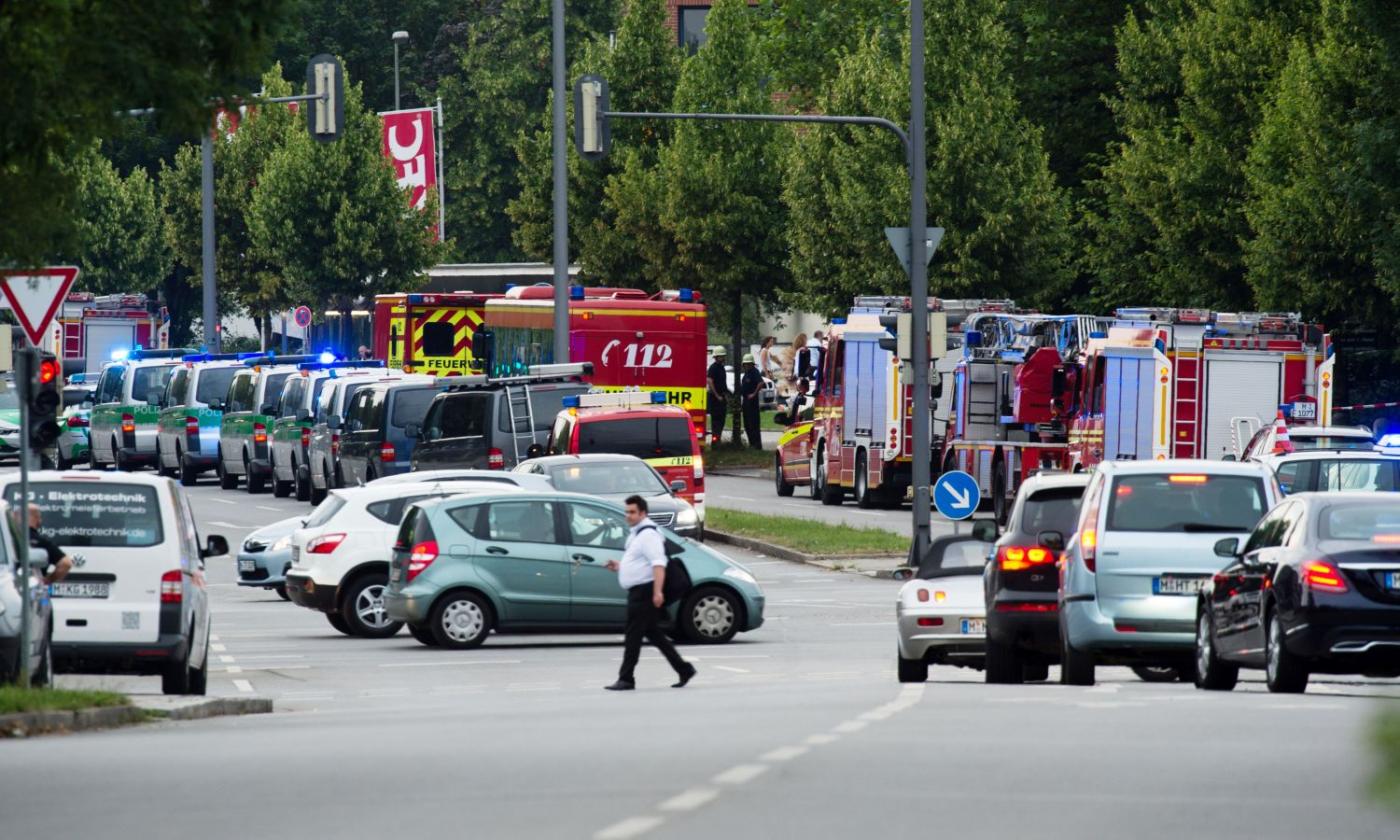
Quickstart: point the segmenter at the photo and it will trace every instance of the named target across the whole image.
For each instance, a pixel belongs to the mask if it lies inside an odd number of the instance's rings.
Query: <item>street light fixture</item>
[[[405,44],[409,41],[409,33],[402,30],[394,32],[391,37],[394,45],[394,72],[395,110],[400,110],[400,45]]]

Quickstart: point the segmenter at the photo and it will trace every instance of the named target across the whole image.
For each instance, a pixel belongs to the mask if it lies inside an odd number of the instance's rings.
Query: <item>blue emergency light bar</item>
[[[199,363],[217,361],[240,361],[246,358],[260,356],[260,353],[229,353],[213,354],[205,352],[184,355],[181,360],[187,363]]]
[[[385,363],[381,360],[359,360],[361,361],[308,362],[299,364],[299,370],[307,371],[349,369],[354,368],[385,368]]]
[[[843,317],[836,317],[831,319],[831,325],[844,325],[847,321],[847,319]]]
[[[694,292],[692,288],[679,288],[678,297],[680,302],[690,303],[694,301]]]
[[[573,285],[569,287],[569,297],[573,300],[581,300],[585,299],[585,288],[580,285]]]
[[[565,408],[578,408],[580,404],[579,396],[575,395],[567,396],[562,399],[562,406]]]
[[[298,365],[310,362],[319,362],[320,356],[315,354],[309,354],[278,356],[274,353],[267,353],[257,354],[243,360],[246,366],[269,365]]]
[[[128,351],[121,349],[113,351],[111,358],[115,361],[131,360],[135,361],[159,359],[171,359],[180,358],[193,352],[190,348],[175,348],[164,350],[149,350],[138,346]]]

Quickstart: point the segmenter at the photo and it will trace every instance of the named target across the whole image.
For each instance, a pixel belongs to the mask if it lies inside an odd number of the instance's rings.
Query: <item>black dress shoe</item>
[[[698,673],[696,667],[692,665],[688,665],[687,671],[681,675],[680,680],[672,685],[673,688],[684,688],[690,680]]]
[[[614,691],[627,691],[635,689],[635,683],[619,680],[614,683],[605,687],[605,690]]]

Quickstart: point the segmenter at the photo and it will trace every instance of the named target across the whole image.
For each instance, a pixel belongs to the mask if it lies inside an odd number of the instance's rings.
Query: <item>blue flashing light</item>
[[[981,346],[982,342],[982,333],[977,330],[970,330],[964,333],[964,343],[966,348],[975,348]]]
[[[576,395],[563,397],[562,404],[563,408],[578,408],[580,405],[580,398]]]
[[[585,290],[583,286],[579,285],[571,285],[569,288],[569,297],[573,300],[583,300],[585,297]]]
[[[1102,331],[1094,331],[1089,334],[1090,339],[1107,339],[1107,333]]]
[[[505,291],[509,291],[516,287],[517,284],[511,283],[507,283],[505,286]]]
[[[678,294],[679,302],[690,303],[694,301],[694,291],[690,288],[680,288]]]
[[[131,356],[131,351],[126,348],[116,348],[111,352],[110,357],[112,361],[116,361],[118,362],[125,361]]]
[[[1379,449],[1387,449],[1400,448],[1400,433],[1389,433],[1381,436],[1374,446]]]
[[[657,391],[651,393],[651,402],[655,404],[665,404],[667,401],[667,395],[663,392]]]
[[[236,360],[245,360],[258,358],[262,358],[265,354],[259,351],[252,351],[248,352],[243,352],[236,354]]]
[[[846,322],[846,318],[842,317],[831,318],[831,325],[844,325]]]
[[[320,363],[325,364],[331,364],[339,360],[335,353],[329,350],[321,352],[319,359]]]

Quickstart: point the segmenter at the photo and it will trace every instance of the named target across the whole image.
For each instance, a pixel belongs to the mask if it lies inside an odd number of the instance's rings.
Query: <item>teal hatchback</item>
[[[452,648],[480,646],[490,632],[549,630],[618,633],[625,625],[626,593],[605,563],[621,558],[629,530],[621,507],[590,496],[564,493],[534,494],[517,492],[429,500],[411,507],[404,516],[393,551],[390,580],[383,602],[390,619],[404,621],[418,642]],[[687,595],[669,609],[674,634],[696,643],[726,643],[739,632],[756,630],[763,622],[764,596],[753,575],[741,565],[718,552],[662,528],[670,554],[684,563],[693,585]]]

